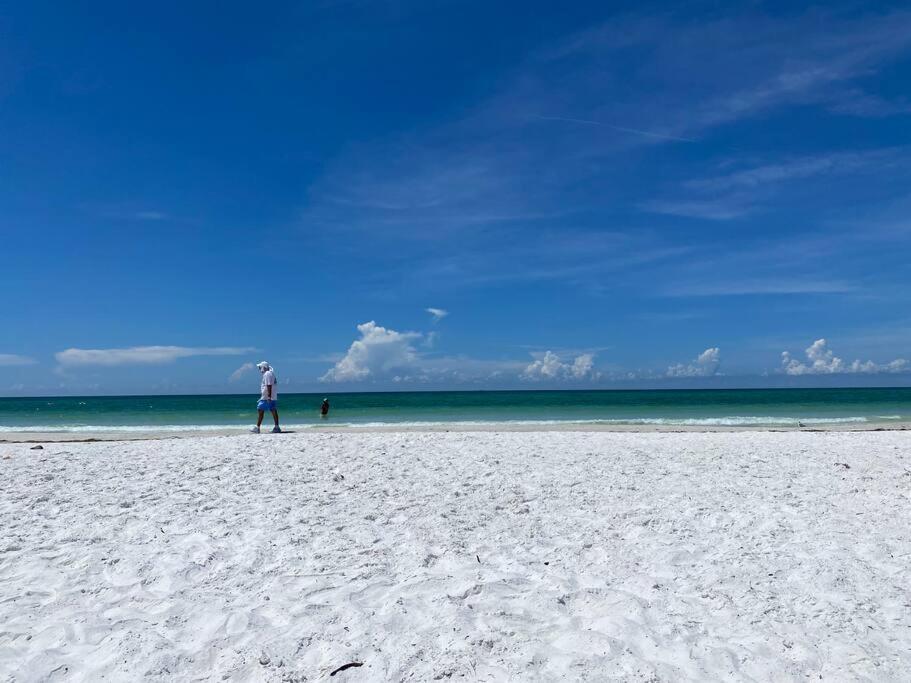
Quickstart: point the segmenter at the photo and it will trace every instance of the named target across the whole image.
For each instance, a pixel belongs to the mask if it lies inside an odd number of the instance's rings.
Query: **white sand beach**
[[[324,425],[283,425],[285,433],[346,433],[509,432],[558,432],[699,433],[764,432],[818,432],[911,431],[911,422],[891,419],[887,421],[812,423],[800,426],[796,422],[790,425],[656,424],[598,423],[563,421],[543,422],[539,421],[479,422],[433,422],[346,424],[332,423]],[[99,426],[77,430],[10,430],[0,432],[0,443],[27,443],[156,440],[227,436],[241,436],[249,433],[249,426],[211,427],[182,429],[174,425],[166,429],[134,427],[114,429]]]
[[[907,432],[821,432],[633,433],[582,431],[544,432],[307,432],[92,443],[0,443],[0,681],[64,680],[415,681],[462,679],[488,681],[523,680],[906,680],[911,669],[911,437]]]

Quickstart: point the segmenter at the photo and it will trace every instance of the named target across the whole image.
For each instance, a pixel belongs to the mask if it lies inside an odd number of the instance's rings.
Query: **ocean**
[[[911,420],[911,388],[850,388],[844,389],[660,390],[626,391],[484,391],[301,394],[282,394],[279,403],[281,422],[287,428],[311,428],[352,425],[382,425],[534,423],[616,424],[620,425],[795,426],[798,420],[807,425],[894,423]],[[0,432],[186,431],[247,427],[255,422],[256,394],[234,395],[0,398]],[[329,397],[332,407],[329,419],[321,419],[318,409],[323,396]]]

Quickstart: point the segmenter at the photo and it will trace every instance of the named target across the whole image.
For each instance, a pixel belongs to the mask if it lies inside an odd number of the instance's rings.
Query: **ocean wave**
[[[870,422],[871,418],[863,416],[807,418],[772,416],[727,416],[714,418],[622,418],[526,420],[474,420],[444,421],[377,422],[355,423],[346,426],[370,428],[398,426],[407,427],[486,426],[502,424],[518,426],[577,425],[684,426],[748,426],[752,425],[785,426],[796,426],[799,420],[804,425],[814,425]],[[878,416],[875,420],[884,419],[903,419],[902,416]],[[309,425],[318,427],[331,425]]]
[[[805,425],[861,424],[865,423],[909,419],[900,415],[880,416],[814,417],[766,416],[732,416],[693,418],[623,418],[527,420],[517,419],[458,420],[340,422],[333,421],[282,425],[285,430],[299,430],[343,428],[406,428],[487,427],[499,425],[514,426],[599,425],[636,426],[797,426],[798,420]],[[248,425],[70,425],[0,426],[0,433],[133,433],[244,432],[250,429]],[[264,426],[264,431],[272,428]]]

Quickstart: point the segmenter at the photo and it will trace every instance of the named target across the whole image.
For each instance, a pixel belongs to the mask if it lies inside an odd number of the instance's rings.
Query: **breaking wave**
[[[786,416],[732,416],[689,418],[657,417],[594,419],[558,419],[536,420],[512,419],[464,420],[428,420],[344,422],[330,421],[314,423],[282,425],[287,430],[331,429],[340,427],[351,428],[419,428],[514,426],[598,425],[635,426],[703,426],[708,427],[769,426],[797,427],[798,421],[807,426],[816,426],[845,424],[886,423],[909,418],[899,415],[887,415],[868,417],[862,416],[801,418]],[[249,425],[202,424],[198,425],[81,425],[58,424],[54,425],[0,426],[0,433],[131,433],[242,432],[248,429]]]

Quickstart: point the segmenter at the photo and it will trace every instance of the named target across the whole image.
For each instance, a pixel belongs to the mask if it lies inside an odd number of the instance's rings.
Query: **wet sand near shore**
[[[871,432],[911,430],[911,422],[890,422],[820,424],[801,427],[748,425],[636,425],[579,423],[528,424],[519,423],[453,424],[436,423],[425,425],[327,425],[289,427],[281,434],[273,434],[265,428],[262,434],[249,434],[249,427],[223,428],[210,430],[122,431],[63,432],[7,432],[0,435],[0,443],[37,443],[151,440],[248,435],[252,438],[281,438],[285,435],[305,433],[455,433],[488,432],[517,433],[539,432],[695,433],[762,432]]]

